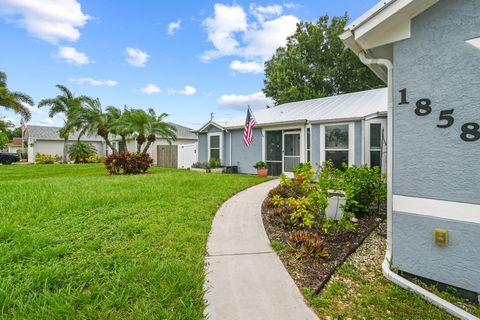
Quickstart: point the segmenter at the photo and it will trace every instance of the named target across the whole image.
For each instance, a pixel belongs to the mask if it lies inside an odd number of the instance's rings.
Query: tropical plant
[[[124,146],[124,152],[128,152],[127,140],[129,136],[133,134],[132,128],[129,124],[128,121],[130,109],[125,105],[123,111],[120,109],[113,106],[106,107],[106,111],[109,119],[108,128],[111,133],[120,136]]]
[[[263,91],[267,97],[272,97],[276,104],[281,104],[294,101],[304,100],[381,87],[385,85],[366,66],[362,64],[356,55],[344,45],[339,36],[343,31],[348,20],[348,16],[330,18],[326,15],[319,18],[317,22],[302,22],[298,24],[296,32],[288,38],[286,46],[278,48],[272,58],[265,62],[265,78]]]
[[[317,259],[324,258],[328,257],[328,252],[324,243],[319,234],[314,232],[308,231],[295,231],[289,234],[288,241],[289,245],[297,252],[296,259],[304,258],[308,258]]]
[[[153,162],[153,160],[148,154],[130,153],[124,152],[126,153],[115,153],[110,155],[105,158],[104,163],[108,172],[111,174],[138,174],[145,173],[150,166]]]
[[[57,154],[53,156],[49,154],[45,154],[37,153],[35,156],[35,163],[40,164],[52,164],[61,160],[62,158],[61,156],[57,155]]]
[[[265,167],[267,167],[266,163],[262,161],[258,161],[258,163],[257,161],[253,167],[257,169],[267,168]]]
[[[0,72],[0,106],[12,111],[21,115],[25,121],[29,121],[31,118],[31,113],[27,106],[34,106],[34,101],[30,96],[25,93],[17,91],[10,91],[7,86],[7,76],[4,72]]]
[[[108,147],[111,149],[114,154],[118,152],[111,142],[110,139],[109,123],[111,119],[109,113],[103,111],[100,100],[87,97],[85,97],[83,106],[71,115],[67,122],[69,126],[81,128],[79,134],[78,140],[80,140],[83,135],[87,134],[92,135],[96,134],[103,138]]]
[[[49,117],[52,118],[56,115],[60,114],[64,114],[66,118],[64,125],[59,131],[60,137],[64,139],[63,156],[63,163],[67,163],[68,145],[69,136],[77,129],[79,129],[78,126],[74,126],[71,121],[67,121],[80,111],[81,107],[81,103],[87,101],[88,97],[84,96],[75,97],[73,93],[64,85],[57,84],[56,87],[62,92],[54,98],[49,98],[43,99],[38,103],[38,107],[41,108],[46,106],[50,106]]]
[[[215,158],[211,158],[208,163],[210,168],[217,168],[221,167],[221,163],[219,159]]]
[[[70,158],[75,160],[73,161],[76,163],[86,163],[87,161],[86,159],[90,157],[95,155],[97,151],[96,149],[91,143],[79,141],[77,141],[75,142],[69,146],[68,150],[68,154]]]
[[[4,132],[0,131],[0,150],[4,150],[2,149],[4,148],[6,144],[8,144],[10,140],[9,141],[8,135]]]
[[[146,154],[151,144],[155,142],[157,135],[171,143],[171,141],[176,139],[176,130],[174,126],[163,121],[169,114],[163,113],[158,116],[152,108],[150,108],[146,111],[142,109],[133,109],[126,113],[123,121],[125,128],[122,128],[128,132],[134,132],[136,135],[137,149],[137,153]],[[142,146],[146,143],[146,144],[142,151]]]

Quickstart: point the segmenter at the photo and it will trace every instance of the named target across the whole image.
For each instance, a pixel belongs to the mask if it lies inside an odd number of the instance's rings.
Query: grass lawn
[[[206,241],[214,213],[222,202],[237,192],[265,180],[253,176],[206,174],[175,170],[153,168],[150,174],[138,176],[108,176],[102,165],[14,165],[0,167],[0,317],[24,319],[199,319],[203,317],[203,297],[204,261]]]

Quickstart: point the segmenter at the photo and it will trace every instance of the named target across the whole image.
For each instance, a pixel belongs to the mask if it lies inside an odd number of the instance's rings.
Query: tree
[[[56,115],[60,114],[64,114],[67,118],[65,121],[64,125],[60,131],[60,137],[64,139],[63,158],[63,163],[67,163],[68,143],[69,137],[73,132],[76,128],[70,125],[68,118],[73,116],[74,113],[79,111],[81,107],[81,103],[89,98],[85,96],[75,97],[73,93],[65,86],[59,84],[55,86],[61,91],[61,94],[56,96],[55,98],[43,99],[39,102],[38,107],[40,108],[46,106],[50,107],[49,113],[49,117],[52,118]]]
[[[98,152],[92,144],[80,141],[77,141],[70,145],[68,149],[68,153],[71,159],[75,159],[75,163],[85,163],[87,158],[96,154]]]
[[[4,149],[2,148],[6,147],[4,146],[10,142],[10,139],[9,139],[7,134],[4,132],[0,132],[0,151]]]
[[[81,128],[78,139],[80,139],[83,135],[87,134],[91,135],[96,134],[103,138],[108,147],[112,150],[113,153],[117,153],[116,149],[112,144],[109,137],[110,132],[108,127],[110,119],[110,114],[103,111],[100,100],[86,97],[85,96],[83,105],[80,109],[75,111],[67,121],[69,126],[77,128]]]
[[[29,121],[31,118],[31,113],[27,106],[34,106],[34,101],[30,96],[25,93],[17,91],[10,91],[7,86],[7,76],[4,72],[0,72],[0,106],[19,114],[23,117],[25,121]]]
[[[272,58],[265,62],[265,71],[266,77],[263,91],[267,97],[273,98],[276,104],[279,104],[365,90],[384,86],[383,82],[376,77],[370,69],[361,63],[356,55],[344,45],[339,36],[343,31],[348,20],[347,13],[342,17],[333,17],[330,22],[327,15],[320,17],[316,23],[302,22],[298,24],[295,34],[288,38],[286,46],[278,48]]]
[[[121,109],[111,106],[107,107],[106,109],[109,119],[108,128],[112,134],[115,134],[120,136],[122,140],[124,147],[124,152],[128,152],[127,142],[127,138],[133,133],[130,126],[126,122],[128,118],[128,114],[130,111],[125,104],[123,112]]]
[[[148,148],[156,141],[156,136],[158,135],[170,142],[176,139],[176,131],[175,127],[163,121],[169,114],[163,113],[158,116],[152,108],[149,108],[147,112],[142,109],[131,109],[125,116],[123,123],[125,126],[125,130],[136,133],[137,153],[147,154]],[[142,152],[142,146],[146,141],[146,144]]]

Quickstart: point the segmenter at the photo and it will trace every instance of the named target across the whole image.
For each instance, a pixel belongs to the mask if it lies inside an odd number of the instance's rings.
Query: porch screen
[[[282,131],[266,131],[266,161],[267,167],[269,171],[269,175],[278,176],[282,171]]]

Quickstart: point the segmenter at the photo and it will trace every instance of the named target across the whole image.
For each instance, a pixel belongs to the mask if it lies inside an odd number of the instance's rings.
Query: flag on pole
[[[243,140],[246,146],[250,146],[253,140],[253,127],[256,123],[256,121],[251,110],[249,106],[248,106],[245,124],[243,136]]]
[[[22,133],[26,131],[27,128],[23,119],[23,117],[20,122],[20,128],[21,126]]]

